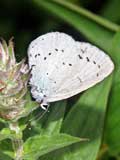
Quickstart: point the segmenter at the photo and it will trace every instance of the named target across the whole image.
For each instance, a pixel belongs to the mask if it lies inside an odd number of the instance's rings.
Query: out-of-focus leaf
[[[6,121],[4,119],[0,118],[0,123],[6,123]]]
[[[101,26],[102,26],[109,30],[113,31],[117,31],[119,30],[119,26],[117,24],[113,23],[110,21],[97,15],[93,13],[88,10],[85,10],[87,9],[80,7],[82,6],[77,7],[79,6],[72,4],[74,3],[70,3],[64,0],[58,1],[60,0],[54,0],[52,1],[67,8],[69,8],[69,9],[78,13],[86,18],[91,19],[91,21],[93,21],[100,25]]]
[[[37,114],[37,118],[33,117],[32,118],[29,126],[28,127],[27,129],[26,127],[25,133],[24,135],[25,139],[31,136],[33,136],[36,134],[46,135],[44,134],[51,135],[58,134],[60,131],[62,123],[64,116],[64,114],[66,106],[66,101],[60,101],[62,102],[58,102],[50,105],[50,106],[47,113],[44,114],[45,111],[42,111],[42,113],[45,115],[41,117],[38,116],[41,116],[41,109]]]
[[[0,141],[1,141],[8,138],[11,139],[14,137],[14,133],[13,135],[9,128],[3,128],[0,132]]]
[[[35,159],[34,160],[43,155],[54,150],[70,145],[74,143],[82,141],[82,139],[65,134],[57,134],[59,135],[47,136],[48,135],[40,136],[35,136],[31,138],[30,138],[25,142],[24,147],[24,154],[23,158],[27,160],[31,160]]]
[[[89,139],[89,141],[82,144],[75,144],[70,147],[67,147],[63,149],[61,149],[55,152],[55,151],[40,158],[40,160],[79,160],[77,159],[84,160],[95,160],[100,146],[103,133],[104,123],[104,119],[106,111],[107,102],[110,89],[111,88],[112,76],[110,77],[100,84],[90,89],[83,94],[77,103],[71,110],[68,114],[63,123],[62,132],[75,136]]]
[[[41,135],[46,135],[44,134],[51,135],[58,134],[60,131],[64,116],[66,104],[66,101],[60,101],[62,102],[58,102],[51,106],[51,107],[48,114],[46,114],[46,119],[44,119],[44,124],[41,131]]]
[[[0,141],[0,150],[1,152],[9,157],[13,158],[14,156],[14,155],[12,147],[11,140],[9,139],[5,139],[2,141]],[[3,158],[3,160],[4,160],[4,159]]]
[[[116,65],[115,71],[114,74],[113,84],[112,86],[110,98],[109,100],[108,115],[106,129],[105,137],[106,141],[110,148],[110,153],[115,154],[116,154],[120,153],[120,32],[118,32],[115,36],[113,40],[113,49],[111,53],[111,55]]]
[[[0,151],[0,160],[14,160],[12,158],[5,154]]]
[[[120,0],[107,0],[106,3],[105,5],[104,3],[104,6],[101,11],[101,15],[105,17],[114,22],[119,22],[120,20],[120,15],[119,11],[120,7]]]
[[[85,36],[91,41],[103,49],[109,52],[111,48],[110,49],[111,44],[111,40],[114,34],[115,33],[108,30],[94,22],[90,19],[83,16],[78,13],[75,12],[68,8],[55,3],[51,1],[44,1],[34,0],[37,4],[43,7],[52,13],[61,18],[72,25],[73,26],[77,29]]]

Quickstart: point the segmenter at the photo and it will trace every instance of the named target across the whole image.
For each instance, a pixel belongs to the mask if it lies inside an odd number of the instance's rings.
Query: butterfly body
[[[66,34],[57,32],[52,32],[39,37],[33,41],[31,43],[28,49],[29,66],[31,70],[31,79],[30,77],[31,92],[34,98],[39,102],[43,104],[47,104],[47,103],[56,101],[68,98],[81,92],[91,87],[97,83],[101,81],[111,73],[114,67],[114,66],[109,56],[108,56],[102,51],[96,47],[88,43],[75,41],[74,39]]]

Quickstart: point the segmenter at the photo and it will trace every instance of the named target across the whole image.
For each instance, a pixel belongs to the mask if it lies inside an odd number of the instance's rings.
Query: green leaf
[[[89,18],[87,18],[79,13],[72,10],[68,7],[65,7],[56,3],[52,1],[44,1],[34,0],[37,4],[43,7],[49,11],[53,14],[59,17],[69,23],[73,26],[85,36],[92,42],[94,43],[103,49],[109,52],[111,48],[111,40],[114,34],[114,32],[112,32],[99,25],[95,22],[93,21]]]
[[[0,123],[1,123],[5,124],[6,122],[4,119],[0,118]]]
[[[49,111],[47,115],[46,113],[46,119],[43,119],[44,123],[44,124],[41,131],[41,135],[46,135],[44,134],[50,135],[54,135],[59,133],[60,131],[64,116],[66,105],[66,101],[59,101],[61,102],[56,102],[55,104],[50,106],[50,110]]]
[[[12,148],[11,140],[9,139],[5,139],[2,141],[0,141],[0,148],[1,154],[0,155],[3,154],[9,157],[13,158],[14,156],[14,154]],[[3,160],[4,160],[4,159],[3,158]],[[5,160],[6,160],[6,159],[5,158]]]
[[[7,138],[12,139],[14,136],[10,130],[9,128],[3,128],[0,132],[0,141],[4,140],[5,139],[9,139]]]
[[[110,148],[111,154],[118,154],[120,151],[120,68],[119,70],[120,66],[120,32],[118,32],[115,36],[113,40],[113,49],[111,53],[112,58],[113,58],[116,65],[116,66],[114,74],[113,84],[112,86],[111,93],[109,101],[109,105],[108,112],[106,128],[105,138],[106,142],[109,146]]]
[[[16,132],[13,130],[8,129],[10,128],[3,128],[0,132],[0,141],[7,139],[12,139],[10,140],[15,139],[16,139]]]
[[[89,11],[84,8],[83,9],[80,5],[78,8],[78,5],[74,5],[73,3],[70,3],[64,0],[58,1],[60,0],[53,0],[53,2],[56,2],[58,4],[68,8],[71,9],[71,10],[76,12],[80,14],[81,15],[82,15],[86,18],[93,20],[93,21],[109,30],[113,31],[117,31],[119,30],[119,26],[117,24],[113,23],[110,21],[95,14]]]
[[[5,154],[0,151],[0,160],[14,160],[12,158]]]
[[[120,16],[119,12],[120,6],[120,0],[107,0],[106,3],[106,5],[105,3],[103,9],[102,7],[101,15],[114,22],[117,22],[117,24],[120,20]]]
[[[79,160],[77,159],[84,160],[96,160],[97,154],[101,143],[103,132],[104,125],[104,121],[106,110],[108,97],[111,86],[112,78],[112,76],[108,78],[105,81],[98,85],[90,89],[83,94],[75,106],[72,107],[72,108],[65,119],[64,124],[63,122],[62,132],[75,136],[89,139],[89,141],[82,144],[75,144],[70,147],[68,147],[59,150],[50,154],[48,154],[40,158],[40,160]]]
[[[31,136],[35,136],[33,135],[38,134],[44,135],[45,134],[49,135],[58,134],[60,131],[62,123],[64,116],[64,114],[66,106],[66,101],[60,101],[62,102],[53,103],[55,104],[50,104],[50,106],[48,110],[49,110],[48,112],[44,114],[45,111],[40,111],[42,110],[37,111],[37,117],[36,119],[33,115],[32,118],[33,119],[31,119],[29,127],[27,128],[26,129],[24,133],[24,137],[27,138]],[[40,117],[43,112],[44,116]]]
[[[47,136],[48,135],[40,136],[35,136],[31,138],[30,138],[25,142],[24,147],[24,154],[23,158],[27,160],[31,160],[35,159],[34,160],[47,153],[60,148],[70,145],[74,143],[82,141],[82,139],[65,134],[57,134],[59,135]]]
[[[92,41],[99,46],[105,50],[108,51],[114,61],[116,65],[116,67],[119,66],[120,60],[119,56],[120,50],[119,48],[120,44],[119,36],[118,33],[113,43],[113,33],[109,31],[92,21],[88,18],[84,17],[83,15],[79,14],[72,10],[68,7],[66,7],[56,4],[53,2],[43,1],[39,2],[36,0],[36,2],[56,15],[72,25],[82,33],[91,41]],[[119,106],[120,102],[119,97],[120,93],[119,84],[120,84],[119,80],[120,78],[119,69],[116,69],[116,70],[114,74],[114,83],[113,83],[111,95],[109,104],[108,117],[107,123],[108,123],[107,127],[107,131],[106,135],[108,136],[107,138],[107,142],[110,146],[111,150],[117,153],[119,152],[119,147],[120,149],[119,142],[119,136],[120,134],[117,134],[120,132],[119,119],[119,113],[120,115]],[[113,46],[113,50],[112,51],[111,46]]]

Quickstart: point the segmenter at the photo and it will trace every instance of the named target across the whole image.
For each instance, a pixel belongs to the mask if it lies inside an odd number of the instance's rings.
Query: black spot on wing
[[[57,47],[56,49],[55,47],[55,51],[58,51]]]
[[[93,61],[94,64],[96,64],[96,61]]]
[[[69,66],[72,66],[71,62],[70,64],[69,62]]]
[[[35,67],[36,65],[33,64],[32,66],[31,64],[31,68]]]
[[[80,77],[77,77],[77,78],[80,82],[81,84],[82,82],[82,81]]]
[[[53,53],[49,52],[48,55],[51,55]]]
[[[101,66],[100,65],[95,62],[97,61],[93,61],[94,64],[97,65],[97,66],[100,70]]]
[[[86,52],[87,48],[83,49],[81,49],[81,52],[84,54]]]
[[[87,62],[90,62],[90,60],[87,56],[86,58]]]
[[[83,58],[80,54],[78,55],[79,59],[83,59]]]
[[[99,75],[97,72],[96,76],[98,77]]]
[[[102,66],[98,65],[98,69],[99,68]]]
[[[48,57],[44,57],[44,60],[48,59],[46,58]]]

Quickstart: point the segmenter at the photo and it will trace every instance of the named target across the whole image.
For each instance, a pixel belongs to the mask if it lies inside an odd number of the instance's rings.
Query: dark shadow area
[[[77,40],[85,40],[85,39],[81,34],[66,23],[59,19],[57,17],[50,14],[40,7],[31,1],[27,0],[26,1],[22,0],[21,1],[11,0],[13,1],[5,0],[1,0],[0,3],[0,12],[1,10],[0,19],[0,36],[7,40],[8,40],[13,36],[14,36],[15,48],[17,60],[19,60],[25,56],[27,55],[27,49],[28,45],[31,41],[32,40],[37,37],[48,32],[55,31],[59,31],[67,33],[71,35]],[[98,12],[104,3],[99,0],[89,0],[88,2],[84,1],[77,1],[78,6],[80,4],[84,6],[90,10],[94,12]]]

